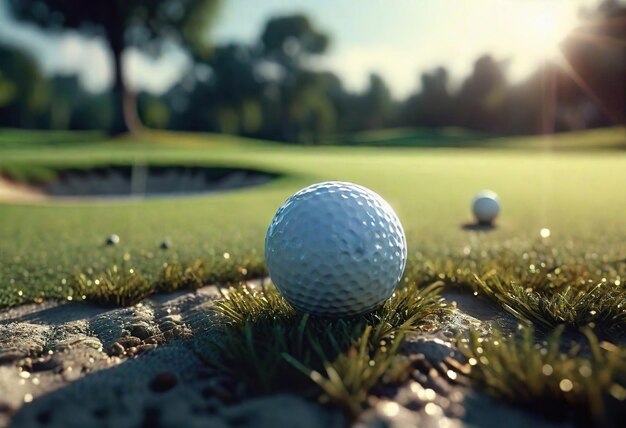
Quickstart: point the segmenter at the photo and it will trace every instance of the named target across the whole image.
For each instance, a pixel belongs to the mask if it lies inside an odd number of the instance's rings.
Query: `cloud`
[[[164,51],[162,55],[157,58],[153,58],[142,53],[138,49],[130,48],[124,53],[123,62],[125,69],[125,76],[132,88],[143,90],[158,94],[165,92],[173,85],[180,80],[184,72],[189,69],[190,64],[190,60],[186,54],[180,49],[176,48],[171,48]]]
[[[59,38],[56,48],[58,52],[57,59],[51,71],[63,74],[78,74],[81,82],[86,89],[93,92],[100,92],[108,88],[111,84],[113,80],[113,68],[104,43],[101,39],[87,39],[76,33],[69,32]]]

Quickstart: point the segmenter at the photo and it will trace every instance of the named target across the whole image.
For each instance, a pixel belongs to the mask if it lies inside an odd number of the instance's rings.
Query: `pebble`
[[[156,336],[152,336],[142,341],[146,344],[155,344],[155,345],[159,344],[160,341],[158,337]]]
[[[113,356],[122,356],[125,352],[124,348],[120,343],[116,342],[111,345],[111,346],[109,350],[109,354]]]
[[[125,348],[129,348],[131,347],[140,345],[142,342],[138,337],[132,336],[128,336],[120,339],[117,342]]]
[[[170,330],[179,326],[179,324],[175,322],[171,321],[168,320],[161,323],[160,326],[159,326],[162,331],[165,331]]]
[[[154,349],[158,346],[155,344],[145,344],[136,347],[136,353],[141,353],[146,352],[150,350]]]
[[[160,248],[165,250],[170,248],[171,247],[171,243],[169,239],[166,239],[162,241],[160,245]]]
[[[142,340],[152,336],[152,334],[147,324],[140,323],[142,324],[135,324],[130,326],[129,330],[132,336],[134,336]]]

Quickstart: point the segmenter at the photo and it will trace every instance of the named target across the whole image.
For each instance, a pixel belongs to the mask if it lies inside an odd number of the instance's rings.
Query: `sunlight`
[[[525,45],[525,54],[541,61],[546,60],[553,60],[560,56],[560,52],[559,45],[574,28],[578,24],[578,20],[574,10],[563,2],[543,2],[530,9],[526,15],[520,17],[521,25],[520,32],[523,33],[521,42]]]

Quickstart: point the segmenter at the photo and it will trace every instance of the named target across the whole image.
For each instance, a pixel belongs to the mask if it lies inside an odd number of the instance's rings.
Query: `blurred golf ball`
[[[475,195],[472,204],[472,211],[477,221],[482,224],[492,224],[500,211],[500,204],[498,196],[496,193],[490,190],[483,190]]]
[[[267,232],[265,243],[266,264],[273,282],[288,302],[304,312],[324,316],[349,316],[367,312],[377,307],[390,297],[403,274],[407,254],[405,233],[397,216],[389,204],[380,196],[367,188],[347,182],[324,182],[307,187],[292,195],[278,210]]]
[[[120,238],[119,236],[115,234],[112,234],[108,236],[105,242],[108,245],[115,245],[119,244],[120,240]]]

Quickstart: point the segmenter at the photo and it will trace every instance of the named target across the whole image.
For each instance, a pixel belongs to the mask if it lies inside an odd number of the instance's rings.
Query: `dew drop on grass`
[[[616,399],[620,401],[625,401],[626,399],[626,389],[621,386],[622,385],[616,384],[612,384],[610,388],[609,389],[609,393]]]
[[[400,409],[398,404],[394,402],[388,402],[384,404],[383,409],[382,409],[384,414],[389,417],[394,417],[398,414]]]
[[[573,384],[571,380],[567,379],[562,379],[559,384],[559,388],[564,392],[570,392],[573,388]]]
[[[397,415],[400,411],[400,406],[392,401],[389,402],[384,404],[383,407],[383,413],[387,416],[391,418],[392,418]]]
[[[550,376],[553,372],[554,371],[552,366],[548,364],[544,364],[542,368],[542,373],[546,376]]]
[[[427,401],[431,401],[435,399],[436,398],[436,394],[434,390],[430,388],[428,388],[423,391],[423,399]]]
[[[442,411],[441,407],[432,402],[425,405],[424,409],[425,413],[430,416],[433,416],[438,414]]]

